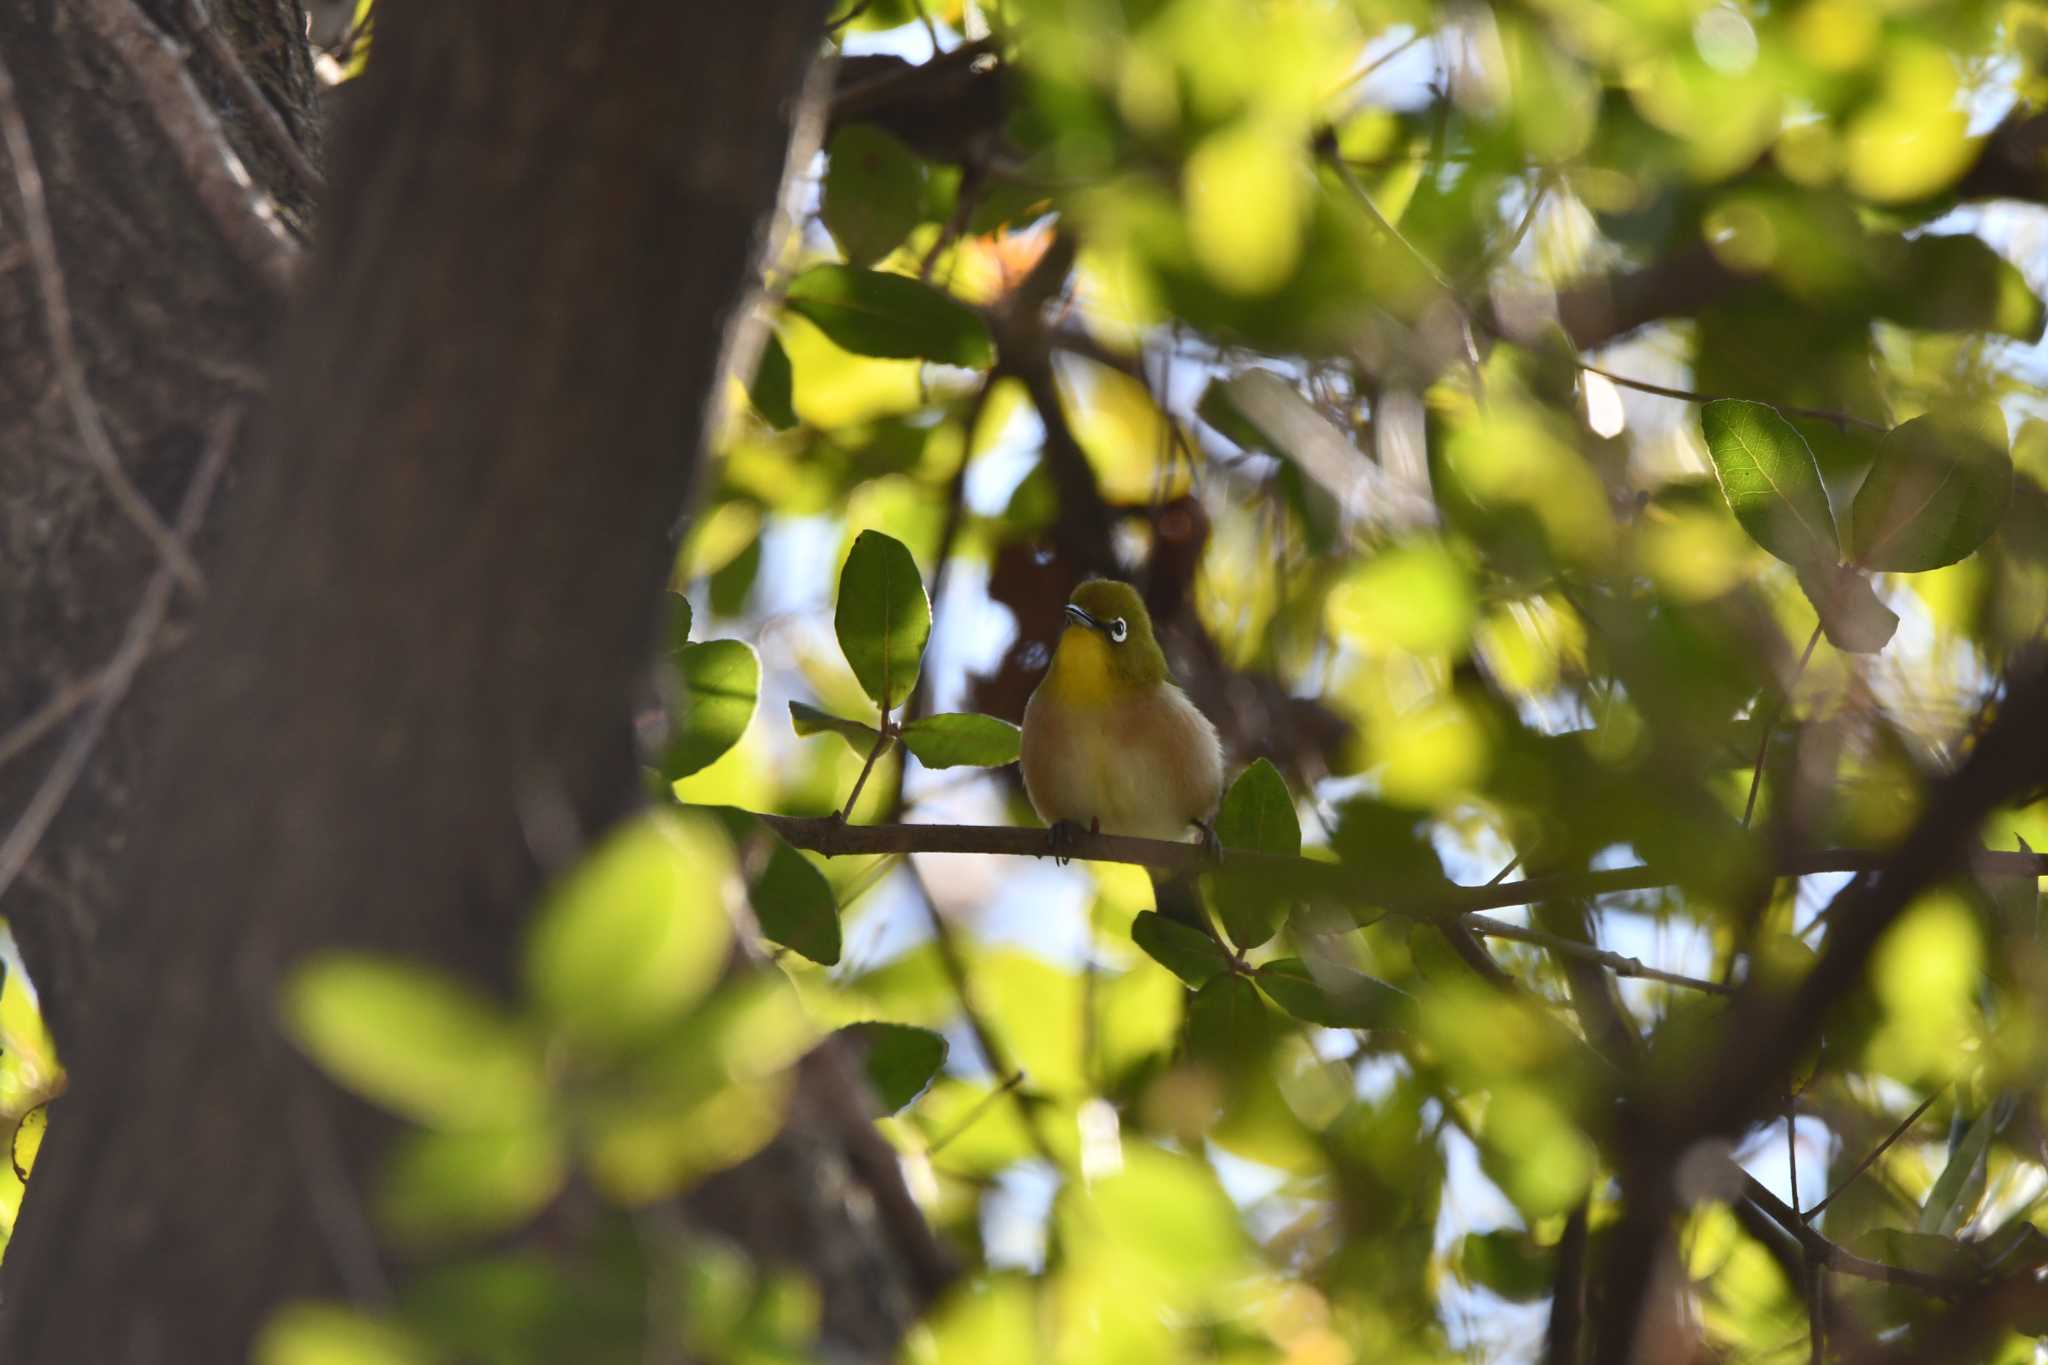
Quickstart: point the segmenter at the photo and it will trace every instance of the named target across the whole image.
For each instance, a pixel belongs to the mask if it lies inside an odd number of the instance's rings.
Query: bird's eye
[[[1126,622],[1123,618],[1114,618],[1109,622],[1108,629],[1109,636],[1113,642],[1120,643],[1124,642],[1127,636],[1128,630]]]

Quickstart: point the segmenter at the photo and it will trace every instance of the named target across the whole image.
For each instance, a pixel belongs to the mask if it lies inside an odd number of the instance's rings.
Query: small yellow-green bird
[[[1035,812],[1052,827],[1055,850],[1063,833],[1077,826],[1105,833],[1178,840],[1215,813],[1223,783],[1223,754],[1216,729],[1172,680],[1140,595],[1127,583],[1097,579],[1079,585],[1065,608],[1066,622],[1047,673],[1028,701],[1021,732],[1021,770]],[[1161,885],[1160,912],[1201,923],[1193,901]]]

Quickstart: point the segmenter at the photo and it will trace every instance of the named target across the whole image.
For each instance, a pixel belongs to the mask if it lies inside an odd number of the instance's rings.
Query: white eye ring
[[[1109,638],[1116,643],[1121,643],[1125,641],[1128,631],[1126,621],[1122,618],[1114,618],[1109,622],[1108,631]]]

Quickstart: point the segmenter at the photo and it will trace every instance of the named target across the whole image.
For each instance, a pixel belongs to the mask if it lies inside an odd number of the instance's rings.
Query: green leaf
[[[404,1135],[391,1152],[379,1176],[374,1211],[379,1228],[391,1239],[409,1247],[441,1246],[505,1232],[522,1225],[554,1199],[566,1182],[567,1152],[557,1135],[542,1126],[531,1127],[458,1133],[416,1132]]]
[[[1957,562],[1978,548],[1998,528],[2011,496],[2013,474],[2003,413],[1992,403],[1959,404],[1954,411],[1920,416],[1894,429],[1879,442],[1874,461],[1854,501],[1851,522],[1851,557],[1864,569],[1919,572]]]
[[[921,219],[924,204],[926,172],[923,162],[894,137],[870,123],[849,123],[833,135],[828,148],[828,164],[822,192],[821,217],[850,264],[865,268],[890,253]]]
[[[1820,471],[1810,448],[1791,423],[1766,404],[1739,400],[1718,400],[1704,405],[1700,417],[1710,456],[1728,505],[1751,538],[1775,557],[1792,565],[1833,564],[1839,557],[1837,534]]]
[[[902,742],[925,767],[937,769],[958,766],[999,767],[1018,760],[1021,737],[1020,727],[995,717],[970,713],[948,713],[923,718],[903,728]]]
[[[1382,1028],[1403,1026],[1415,1004],[1414,998],[1392,986],[1335,962],[1321,963],[1313,973],[1301,959],[1289,958],[1266,962],[1256,969],[1256,983],[1276,1005],[1299,1020],[1331,1028]]]
[[[1199,930],[1151,911],[1140,911],[1133,921],[1131,935],[1137,946],[1192,988],[1200,988],[1229,967],[1229,957],[1221,945]]]
[[[343,1305],[296,1300],[283,1306],[264,1324],[251,1348],[251,1365],[436,1365],[441,1355],[406,1329]]]
[[[673,658],[689,643],[689,636],[693,623],[693,610],[689,599],[685,594],[671,592],[667,595],[669,608],[667,642],[668,652]]]
[[[885,712],[903,704],[916,685],[923,651],[931,630],[931,608],[915,562],[903,543],[879,531],[867,530],[859,534],[841,571],[834,627],[843,653],[866,694]]]
[[[1997,1126],[1995,1105],[1981,1113],[1952,1145],[1948,1162],[1928,1194],[1918,1221],[1919,1232],[1946,1236],[1956,1233],[1972,1216],[1984,1192],[1989,1146]]]
[[[680,1017],[713,984],[723,967],[732,932],[720,891],[732,869],[731,848],[717,825],[708,819],[657,809],[616,829],[546,895],[528,938],[524,962],[528,988],[549,1019],[576,1043],[603,1048],[632,1043]]]
[[[2043,339],[2044,304],[2031,290],[2023,273],[1981,238],[1966,234],[1925,235],[1895,245],[1901,255],[1889,273],[1894,283],[1879,302],[1880,315],[1913,328],[1934,331],[1979,331],[1999,333],[2033,343]]]
[[[1283,856],[1299,856],[1301,845],[1300,826],[1293,799],[1276,767],[1268,760],[1261,757],[1244,769],[1225,794],[1216,817],[1215,832],[1226,849],[1246,849]]]
[[[993,347],[986,326],[974,312],[945,293],[909,277],[827,263],[809,268],[790,283],[784,305],[813,323],[838,346],[855,354],[885,358],[922,359],[969,368],[986,368],[993,360]]]
[[[793,407],[793,372],[787,352],[777,335],[770,329],[765,340],[753,381],[749,387],[749,398],[757,413],[775,430],[789,430],[799,423]]]
[[[932,1030],[887,1022],[866,1022],[847,1026],[838,1033],[851,1041],[863,1057],[864,1071],[884,1113],[896,1113],[914,1101],[926,1090],[943,1066],[950,1048],[945,1038]]]
[[[1246,977],[1230,974],[1214,977],[1196,993],[1188,1008],[1189,1045],[1192,1056],[1232,1069],[1262,1060],[1273,1038],[1273,1020],[1257,989]]]
[[[812,961],[829,966],[838,963],[842,951],[841,928],[837,903],[830,884],[820,871],[784,840],[770,832],[771,850],[763,868],[750,887],[749,894],[760,929],[768,939],[793,950]]]
[[[1815,563],[1795,570],[1800,587],[1815,610],[1829,643],[1844,652],[1873,653],[1882,650],[1895,632],[1900,618],[1877,597],[1867,578],[1851,566]]]
[[[741,615],[758,573],[762,556],[762,539],[758,532],[749,538],[740,551],[710,574],[707,584],[711,608],[715,615],[730,618]]]
[[[880,731],[871,725],[837,716],[805,703],[791,700],[790,710],[793,727],[797,736],[806,737],[824,733],[836,733],[843,737],[854,752],[864,758],[881,739]]]
[[[423,1124],[446,1129],[492,1128],[527,1121],[543,1110],[547,1093],[539,1045],[514,1019],[467,985],[436,970],[404,960],[337,952],[317,955],[293,970],[284,983],[281,1002],[284,1028],[295,1044],[341,1084],[379,1106]]]
[[[1459,1264],[1465,1278],[1512,1302],[1533,1302],[1552,1293],[1555,1275],[1555,1257],[1552,1249],[1539,1246],[1528,1232],[1505,1228],[1489,1232],[1468,1234],[1459,1247]]]
[[[1260,758],[1244,770],[1232,784],[1221,802],[1214,832],[1225,849],[1241,849],[1297,857],[1300,849],[1300,823],[1284,780],[1270,761]],[[1276,888],[1273,877],[1258,870],[1227,866],[1210,875],[1212,898],[1232,943],[1242,950],[1249,950],[1269,941],[1285,917],[1288,899]]]
[[[751,647],[742,641],[724,639],[686,645],[676,652],[676,664],[685,693],[676,731],[663,758],[663,775],[673,782],[707,767],[738,742],[752,718],[758,695],[758,660]]]

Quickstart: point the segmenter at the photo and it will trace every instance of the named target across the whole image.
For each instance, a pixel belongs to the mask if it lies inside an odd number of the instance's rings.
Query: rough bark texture
[[[217,419],[261,387],[263,350],[278,313],[275,297],[221,233],[190,181],[137,72],[114,54],[80,5],[0,4],[0,38],[45,186],[74,334],[93,394],[131,478],[167,520]],[[20,735],[22,723],[80,687],[107,661],[154,565],[151,547],[114,509],[101,481],[79,456],[78,433],[59,384],[12,164],[0,165],[0,736]],[[95,751],[95,760],[0,907],[21,937],[60,1032],[73,1032],[96,941],[115,914],[114,872],[133,825],[139,760],[156,721],[153,669]],[[23,812],[66,731],[62,724],[0,763],[0,833]],[[269,5],[273,41],[288,38],[295,5]],[[128,12],[135,35],[162,37],[140,11]]]
[[[749,278],[754,238],[781,174],[797,90],[822,32],[824,1],[755,8],[625,0],[509,10],[498,0],[383,0],[372,72],[336,147],[321,241],[263,405],[242,441],[242,480],[191,636],[143,687],[88,783],[37,856],[42,893],[11,898],[74,1070],[8,1258],[0,1358],[12,1362],[235,1360],[282,1297],[388,1294],[360,1191],[387,1127],[294,1060],[273,1027],[279,974],[308,951],[337,944],[415,956],[502,984],[523,913],[542,873],[630,803],[638,781],[627,727],[729,317]],[[262,280],[221,240],[102,41],[74,12],[122,0],[0,7],[0,41],[22,80],[98,392],[138,476],[168,515],[219,412],[253,383],[270,313]],[[155,561],[69,452],[15,239],[0,236],[0,556],[0,728],[103,658]],[[692,1206],[753,1246],[777,1239],[823,1274],[827,1333],[845,1353],[883,1355],[933,1275],[902,1269],[917,1234],[867,1193],[820,1188],[823,1171],[887,1182],[845,1127],[851,1105],[806,1090],[804,1126]],[[771,1185],[814,1219],[802,1240],[757,1224]],[[34,752],[0,775],[14,801],[41,769]],[[290,90],[300,55],[271,66],[265,91]],[[131,835],[138,846],[119,889],[107,873]],[[252,2],[234,13],[258,21],[296,6]]]

